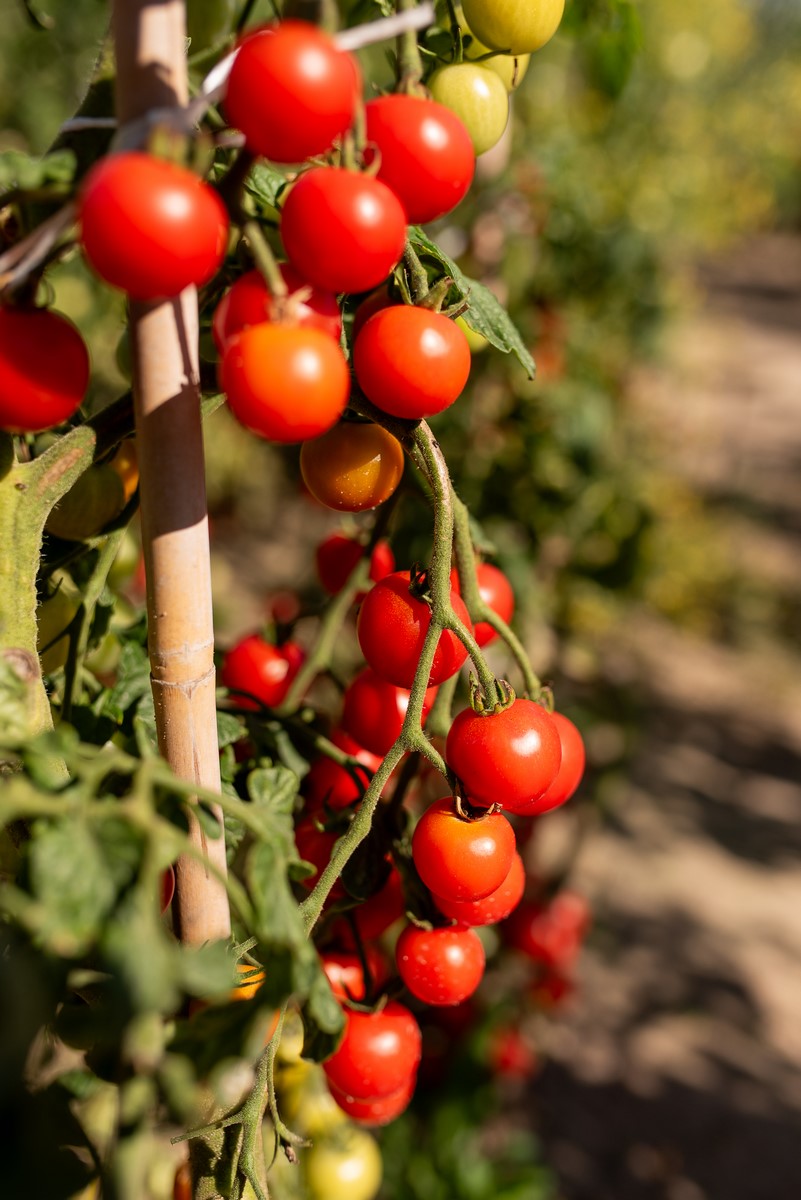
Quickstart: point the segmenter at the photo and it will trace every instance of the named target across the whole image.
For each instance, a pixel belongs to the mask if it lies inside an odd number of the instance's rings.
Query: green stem
[[[426,91],[421,84],[424,71],[422,59],[419,49],[416,30],[411,29],[400,34],[397,41],[398,49],[398,91],[410,95],[425,95]],[[417,0],[396,0],[397,13],[413,11],[417,6]]]
[[[70,721],[72,709],[76,701],[80,687],[81,673],[79,668],[86,655],[90,630],[96,607],[107,581],[108,574],[114,562],[126,530],[124,526],[109,535],[100,551],[96,565],[83,594],[80,622],[77,637],[71,640],[69,656],[66,665],[64,697],[62,707],[62,718],[66,721]]]
[[[269,244],[267,242],[257,221],[250,219],[243,224],[243,233],[247,241],[257,267],[264,278],[271,294],[276,300],[284,300],[288,294],[288,289]]]
[[[403,261],[411,284],[410,291],[414,303],[418,304],[427,297],[430,289],[427,273],[410,240],[407,239],[403,255]]]

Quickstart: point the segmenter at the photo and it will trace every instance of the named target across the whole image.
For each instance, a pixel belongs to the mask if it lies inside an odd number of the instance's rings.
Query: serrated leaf
[[[534,361],[518,330],[506,311],[491,291],[483,284],[466,276],[451,258],[417,226],[409,228],[409,239],[422,260],[432,260],[442,268],[442,273],[452,278],[459,296],[468,300],[469,306],[463,317],[470,328],[484,336],[493,346],[505,353],[513,353],[530,377],[534,378],[536,369]]]
[[[289,947],[296,950],[307,944],[298,904],[290,889],[287,874],[286,856],[282,848],[270,842],[261,842],[249,848],[245,863],[245,878],[256,913],[257,921],[256,933],[260,942],[271,946]]]
[[[256,163],[249,173],[245,182],[245,189],[263,204],[273,208],[277,207],[279,194],[286,186],[288,181],[285,174],[264,163]]]

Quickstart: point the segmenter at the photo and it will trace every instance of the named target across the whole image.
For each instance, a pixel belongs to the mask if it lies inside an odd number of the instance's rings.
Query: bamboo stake
[[[152,303],[130,302],[130,325],[147,594],[151,672],[160,750],[178,775],[212,790],[221,790],[216,726],[210,567],[198,372],[198,318],[196,293],[192,287],[176,298]],[[116,104],[120,125],[138,119],[151,109],[185,105],[187,98],[185,55],[185,6],[182,0],[112,0],[112,25],[117,61]],[[176,865],[175,923],[181,941],[193,945],[230,936],[230,916],[225,889],[203,864],[184,857]],[[191,836],[223,876],[226,868],[224,839],[207,839],[198,822],[193,822]]]

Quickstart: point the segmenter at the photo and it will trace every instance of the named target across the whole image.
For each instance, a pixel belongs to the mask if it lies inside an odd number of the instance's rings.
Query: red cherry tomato
[[[371,100],[365,108],[368,143],[374,143],[380,153],[379,179],[386,183],[400,199],[410,223],[426,223],[444,215],[456,207],[466,194],[472,181],[475,168],[475,154],[470,136],[461,121],[451,110],[432,100],[403,94],[393,94]]]
[[[279,163],[298,163],[316,155],[324,154],[350,127],[361,88],[361,76],[356,60],[348,53],[339,49],[331,37],[310,23],[286,19],[280,24],[258,29],[243,40],[233,64],[227,85],[224,107],[229,121],[244,134],[249,150]]]
[[[470,901],[479,900],[499,888],[508,875],[515,852],[515,840],[513,828],[501,813],[493,813],[477,820],[466,820],[458,816],[451,797],[444,797],[434,802],[423,814],[415,829],[412,842],[413,861],[423,883],[437,896],[447,900]]]
[[[246,328],[228,340],[221,364],[221,383],[232,412],[243,425],[259,436],[280,443],[294,443],[323,434],[337,422],[347,404],[350,388],[349,372],[339,345],[325,333],[315,328],[266,323]]]
[[[309,890],[313,888],[321,872],[328,864],[334,847],[340,836],[339,833],[320,828],[313,817],[307,817],[299,822],[295,831],[295,843],[300,858],[316,868],[315,874],[308,876],[302,880],[303,886]],[[328,896],[328,903],[346,896],[344,885],[337,880]]]
[[[476,571],[479,593],[482,600],[509,625],[514,611],[514,594],[507,578],[501,570],[489,563],[482,562],[477,564]],[[497,638],[498,634],[488,622],[480,621],[475,624],[474,635],[479,646],[485,646]],[[458,572],[455,568],[451,573],[451,585],[461,594]]]
[[[348,807],[362,798],[372,776],[381,764],[381,758],[365,749],[355,741],[343,730],[334,730],[330,739],[335,745],[357,759],[368,769],[355,768],[360,781],[356,781],[352,773],[329,757],[323,755],[314,762],[304,780],[303,789],[309,812],[327,805],[330,809],[340,809]]]
[[[212,319],[212,334],[218,351],[222,353],[229,338],[247,327],[275,320],[274,299],[263,276],[256,270],[250,270],[240,277],[218,303]],[[334,341],[339,342],[342,325],[341,315],[335,295],[317,288],[311,288],[291,265],[284,263],[278,266],[288,290],[291,322],[299,326],[314,327],[329,335]],[[297,294],[303,289],[312,291],[304,300],[297,299]]]
[[[377,286],[388,276],[402,256],[406,237],[406,222],[402,206],[390,189],[376,179],[343,169],[322,167],[309,170],[292,186],[282,209],[281,234],[288,257],[306,279],[320,287],[336,293],[367,291]]]
[[[520,854],[515,852],[507,876],[499,887],[483,898],[473,901],[464,901],[448,900],[438,895],[434,896],[437,906],[443,914],[456,920],[465,926],[474,927],[494,924],[506,918],[515,909],[522,899],[526,882],[525,868]]]
[[[489,1065],[494,1075],[505,1078],[525,1080],[530,1078],[535,1074],[539,1064],[536,1053],[521,1031],[513,1026],[497,1028],[491,1035],[488,1051]]]
[[[590,912],[586,900],[577,893],[564,890],[547,903],[533,901],[521,903],[502,926],[505,941],[528,957],[550,969],[563,973],[575,960],[590,922]]]
[[[426,929],[410,924],[402,931],[396,946],[396,965],[404,984],[415,997],[426,1004],[440,1006],[460,1004],[476,990],[483,976],[485,967],[485,954],[481,940],[473,929],[461,926]]]
[[[0,307],[0,428],[12,433],[38,432],[62,423],[72,416],[82,402],[89,382],[90,366],[88,351],[80,333],[67,318],[44,308]]]
[[[499,712],[479,715],[469,708],[458,713],[451,726],[446,743],[446,761],[461,781],[471,802],[482,805],[498,804],[511,813],[526,812],[532,801],[542,796],[557,776],[561,759],[561,745],[559,735],[552,718],[542,706],[525,698],[517,698],[509,707]]]
[[[341,1001],[353,1000],[360,1001],[364,1000],[367,993],[364,969],[361,958],[357,953],[338,949],[327,951],[321,956],[322,966],[334,994]],[[388,978],[389,972],[387,962],[383,954],[377,947],[368,945],[363,948],[366,962],[370,973],[373,988],[382,983]]]
[[[325,591],[332,595],[336,595],[341,591],[363,554],[364,548],[358,540],[343,534],[335,534],[329,536],[317,546],[315,553],[315,561],[320,582]],[[395,558],[389,543],[383,539],[376,543],[370,558],[369,578],[375,583],[392,572],[395,566]]]
[[[409,1009],[394,1001],[389,1001],[381,1010],[374,1012],[346,1011],[346,1025],[344,1037],[337,1051],[323,1065],[330,1084],[344,1095],[359,1099],[375,1099],[389,1096],[406,1087],[414,1076],[421,1057],[421,1038],[419,1026]]]
[[[91,168],[81,186],[78,205],[81,246],[90,265],[103,280],[140,301],[175,296],[190,285],[202,285],[215,274],[225,254],[228,232],[228,216],[219,195],[191,172],[176,164],[133,150],[104,157]]]
[[[339,1107],[354,1121],[361,1125],[372,1126],[385,1126],[402,1114],[408,1107],[415,1090],[416,1076],[412,1076],[404,1087],[388,1096],[370,1100],[357,1099],[343,1094],[338,1089],[330,1087],[331,1094]]]
[[[368,663],[379,676],[399,687],[411,688],[432,614],[427,604],[411,595],[409,589],[410,573],[405,571],[392,573],[375,584],[362,603],[357,623],[357,634],[362,651]],[[445,631],[441,635],[436,649],[428,683],[430,687],[439,685],[458,671],[468,657],[466,649],[453,632]],[[471,629],[469,616],[461,598],[452,590],[451,601],[459,619]]]
[[[454,402],[464,389],[470,372],[471,356],[466,338],[456,324],[443,314],[411,305],[395,305],[380,310],[366,322],[354,344],[353,358],[356,377],[366,396],[381,410],[395,416],[410,419],[426,418],[442,411]]]
[[[562,755],[559,770],[554,780],[545,792],[524,815],[539,815],[549,811],[565,803],[575,793],[583,777],[586,759],[583,740],[579,731],[573,723],[562,714],[555,712],[551,714],[560,738]]]
[[[392,434],[373,422],[344,421],[336,425],[320,437],[305,441],[300,451],[300,467],[303,480],[312,496],[327,507],[340,511],[357,512],[374,508],[386,501],[396,490],[404,473],[405,459],[402,445]]]
[[[267,707],[276,707],[281,704],[305,657],[305,653],[296,643],[288,642],[279,648],[257,634],[252,634],[241,640],[224,657],[221,674],[221,683],[232,691],[249,693],[256,700],[234,697],[241,708],[258,709],[258,701]]]
[[[369,667],[364,669],[351,681],[344,694],[342,722],[346,730],[363,746],[377,755],[385,756],[400,734],[410,699],[410,692],[389,683]],[[426,690],[421,719],[423,724],[434,703],[437,689],[432,687]]]

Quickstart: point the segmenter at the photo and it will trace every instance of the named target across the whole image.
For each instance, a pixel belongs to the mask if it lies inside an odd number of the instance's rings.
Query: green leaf
[[[221,750],[244,739],[248,735],[242,719],[234,715],[217,711],[217,729],[218,745]]]
[[[285,174],[264,163],[256,163],[245,180],[245,190],[255,197],[262,204],[275,209],[278,205],[278,199],[281,192],[287,185],[287,178]]]
[[[114,686],[107,694],[104,701],[104,711],[121,721],[130,708],[144,696],[150,694],[150,666],[146,648],[136,641],[128,641],[123,645],[117,672],[117,681]]]
[[[102,850],[89,828],[79,816],[54,823],[37,822],[34,827],[30,851],[30,874],[32,891],[41,906],[40,935],[57,952],[72,956],[90,944],[99,934],[101,923],[114,904],[116,889]]]
[[[495,347],[505,353],[513,353],[532,380],[536,370],[534,361],[518,330],[506,311],[491,291],[481,283],[466,276],[452,259],[447,255],[417,225],[409,228],[409,239],[422,261],[432,261],[440,267],[442,274],[450,276],[453,280],[460,298],[467,299],[470,305],[462,317],[469,327],[482,335]]]
[[[315,978],[309,991],[308,998],[301,1010],[304,1030],[303,1057],[319,1062],[323,1061],[334,1053],[340,1043],[344,1026],[344,1011],[334,996],[324,972],[319,971]]]

